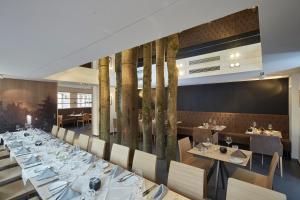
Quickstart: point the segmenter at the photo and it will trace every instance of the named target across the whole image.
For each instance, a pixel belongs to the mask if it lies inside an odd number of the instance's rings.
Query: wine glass
[[[268,124],[268,130],[272,131],[273,127],[272,129],[272,124]]]
[[[213,124],[215,127],[217,123],[216,120],[213,120]]]
[[[232,138],[229,136],[228,135],[225,139],[226,144],[227,142],[228,148],[229,146],[232,142]]]
[[[209,122],[210,125],[212,123],[212,119],[210,117],[208,122]]]
[[[254,129],[257,125],[255,121],[254,120],[252,124],[252,125]]]

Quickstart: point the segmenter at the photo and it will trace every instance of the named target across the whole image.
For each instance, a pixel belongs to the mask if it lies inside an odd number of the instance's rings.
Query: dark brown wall
[[[23,80],[9,79],[2,79],[0,82],[0,132],[11,131],[15,130],[16,125],[23,127],[26,121],[26,115],[29,114],[33,116],[32,123],[34,127],[41,128],[49,130],[55,121],[56,114],[57,110],[57,84],[55,83],[34,81]]]

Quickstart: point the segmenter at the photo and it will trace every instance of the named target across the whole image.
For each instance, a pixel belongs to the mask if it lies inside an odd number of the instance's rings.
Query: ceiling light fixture
[[[235,54],[236,59],[237,58],[241,55],[237,52],[236,54]]]
[[[236,64],[235,62],[235,66],[238,67],[240,66],[240,63],[237,62]]]
[[[232,62],[232,64],[230,64],[230,67],[234,67],[235,66]]]
[[[240,53],[238,52],[234,53],[233,52],[230,56],[231,59],[239,58],[240,57]]]

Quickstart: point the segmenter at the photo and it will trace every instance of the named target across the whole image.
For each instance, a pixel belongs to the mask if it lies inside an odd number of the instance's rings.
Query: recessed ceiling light
[[[237,62],[235,65],[237,67],[241,66],[239,65],[241,64]]]
[[[238,53],[236,53],[235,56],[237,58],[241,55]]]
[[[232,62],[232,64],[230,64],[230,67],[234,67],[235,66]]]
[[[231,54],[230,57],[232,59],[236,56],[233,54]]]

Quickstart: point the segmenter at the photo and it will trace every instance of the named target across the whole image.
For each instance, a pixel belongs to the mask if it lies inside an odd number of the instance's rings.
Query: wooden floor
[[[283,171],[284,178],[281,178],[278,168],[274,177],[274,190],[281,192],[287,195],[287,200],[298,200],[300,195],[300,189],[299,191],[300,181],[300,166],[297,160],[284,159],[283,164],[284,173]],[[253,165],[252,167],[253,171],[267,175],[269,165],[272,157],[265,157],[263,167],[261,164],[261,155],[254,155],[253,160]],[[166,160],[158,160],[157,165],[157,183],[161,183],[166,184],[167,182],[167,174],[168,174],[166,166]],[[76,136],[78,137],[80,133],[91,135],[91,125],[87,125],[89,126],[72,129],[77,133]],[[214,185],[215,177],[214,179],[215,174],[214,173],[208,184],[208,197],[213,199]],[[219,187],[218,194],[218,200],[226,200],[226,189]],[[226,164],[226,166],[231,174],[236,169],[236,165]],[[115,140],[115,136],[111,135],[111,145]],[[142,148],[142,143],[140,140],[139,148]],[[153,148],[153,153],[155,153],[155,148]]]

